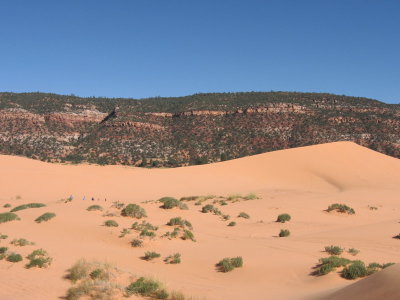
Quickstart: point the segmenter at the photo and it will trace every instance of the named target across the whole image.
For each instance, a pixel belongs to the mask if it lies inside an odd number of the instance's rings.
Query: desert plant
[[[229,258],[225,258],[218,262],[216,265],[219,271],[224,272],[229,272],[236,268],[244,266],[243,265],[243,261],[242,257],[238,256],[240,257]]]
[[[277,218],[277,222],[279,222],[284,223],[291,220],[291,216],[289,214],[285,213],[286,214],[280,214]]]
[[[55,217],[57,215],[54,213],[48,212],[43,214],[34,220],[36,221],[35,222],[39,223],[46,222]]]
[[[356,256],[360,251],[354,248],[351,248],[347,250],[348,253],[354,256]]]
[[[349,265],[345,267],[342,271],[342,277],[348,279],[355,279],[360,277],[364,277],[368,275],[369,275],[371,270],[368,270],[365,265],[364,262],[357,260],[359,261],[354,261]]]
[[[180,217],[175,217],[177,218],[172,218],[168,221],[167,225],[172,226],[179,226],[183,228],[186,227],[190,229],[190,230],[193,229],[192,225],[189,221],[185,220]]]
[[[91,267],[90,263],[83,259],[81,259],[76,263],[69,269],[68,270],[67,278],[70,280],[75,283],[76,282],[84,278],[90,274],[90,271]]]
[[[290,235],[290,231],[286,229],[281,229],[279,235],[279,237],[288,237]]]
[[[7,261],[15,263],[18,262],[22,261],[22,259],[23,259],[21,255],[16,253],[12,253],[8,255],[6,259]]]
[[[95,269],[89,273],[89,277],[94,280],[108,280],[109,278],[109,274],[105,269],[101,268],[97,268]]]
[[[107,220],[104,222],[104,226],[109,227],[117,227],[119,226],[117,222],[113,220]]]
[[[131,229],[138,231],[148,230],[157,231],[158,229],[158,227],[153,225],[150,223],[143,220],[141,223],[136,222],[132,224]]]
[[[164,261],[165,263],[170,264],[177,264],[181,263],[181,255],[180,253],[177,253],[170,255],[165,258]]]
[[[171,232],[167,232],[161,237],[165,237],[169,239],[173,238],[177,238],[181,231],[181,228],[177,227]]]
[[[11,204],[7,203],[3,205],[3,208],[10,208],[11,206]]]
[[[12,244],[16,246],[21,246],[34,245],[34,243],[27,240],[23,238],[19,238],[21,239],[14,239],[9,243]]]
[[[201,210],[202,213],[206,213],[211,212],[216,208],[212,205],[210,204],[206,204],[208,205],[203,206]]]
[[[162,204],[161,208],[166,209],[171,209],[177,207],[184,210],[188,209],[188,206],[184,203],[180,201],[175,198],[171,197],[164,197],[160,199],[159,198],[159,202],[163,203]]]
[[[152,260],[152,259],[160,257],[160,254],[156,252],[151,251],[147,251],[146,253],[145,251],[144,259],[147,260]]]
[[[29,204],[24,204],[13,208],[10,212],[14,212],[26,209],[32,208],[36,208],[45,207],[46,205],[42,203],[27,203]]]
[[[343,258],[336,256],[332,256],[328,257],[319,259],[320,263],[318,267],[319,267],[315,273],[317,275],[325,275],[335,270],[339,267],[343,267],[351,263],[351,260],[344,258]]]
[[[382,269],[384,269],[391,266],[395,264],[396,263],[391,262],[389,263],[382,264]]]
[[[146,297],[154,297],[161,287],[161,285],[159,282],[149,278],[141,277],[126,287],[125,292],[128,297],[135,294],[138,295]]]
[[[236,222],[233,221],[229,223],[228,226],[232,226],[230,227],[236,226]]]
[[[0,239],[7,239],[8,237],[8,235],[0,234]]]
[[[170,296],[170,300],[185,300],[185,296],[180,292],[173,291]]]
[[[136,204],[129,204],[124,208],[122,209],[121,214],[124,216],[126,216],[135,218],[140,219],[144,217],[147,217],[146,212],[142,207]]]
[[[128,234],[130,234],[130,230],[126,228],[124,228],[121,232],[119,237],[123,237]]]
[[[251,200],[258,199],[257,195],[253,193],[250,193],[246,195],[242,198],[246,200]]]
[[[118,209],[122,209],[123,208],[125,204],[119,201],[114,201],[112,205],[110,206]]]
[[[226,221],[230,219],[230,215],[225,214],[225,215],[220,216],[222,217],[222,220]]]
[[[99,205],[92,205],[88,207],[87,210],[88,211],[101,211],[104,209]]]
[[[338,211],[336,212],[351,214],[349,215],[355,214],[355,210],[344,204],[340,204],[336,203],[331,205],[330,205],[327,210],[328,212],[333,211]]]
[[[142,230],[140,233],[140,237],[147,237],[154,238],[156,235],[154,231],[150,231],[146,229]]]
[[[238,216],[238,217],[248,219],[251,217],[246,213],[244,212],[240,212]]]
[[[182,239],[185,240],[191,240],[195,242],[196,241],[193,233],[189,230],[184,229],[183,232]]]
[[[134,247],[142,247],[143,245],[143,240],[137,239],[133,239],[131,242],[131,246]]]
[[[0,247],[0,254],[5,254],[7,252],[8,248],[6,247]]]
[[[26,257],[31,261],[26,265],[26,268],[30,268],[34,267],[45,268],[49,267],[52,261],[52,258],[50,258],[47,252],[43,249],[39,249],[35,250],[30,254]]]
[[[330,245],[332,246],[326,246],[325,248],[325,252],[329,253],[331,255],[338,255],[342,254],[343,250],[341,247],[337,246],[336,246]]]
[[[20,219],[16,214],[9,212],[5,212],[7,213],[0,213],[0,223],[3,223],[15,220],[20,220]]]

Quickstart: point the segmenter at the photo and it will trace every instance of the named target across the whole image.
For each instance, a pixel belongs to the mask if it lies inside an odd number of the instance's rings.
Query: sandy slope
[[[310,275],[319,258],[327,255],[322,251],[324,246],[333,244],[348,248],[353,247],[361,250],[357,258],[368,262],[397,262],[400,242],[391,237],[400,232],[399,219],[400,161],[347,142],[341,142],[268,153],[216,164],[173,169],[153,170],[117,166],[67,165],[50,164],[19,157],[0,156],[0,212],[8,210],[2,207],[4,203],[21,204],[33,201],[46,203],[48,207],[19,211],[22,221],[0,224],[0,233],[10,235],[9,240],[0,241],[0,246],[7,245],[10,239],[23,237],[35,242],[37,246],[28,246],[17,250],[23,255],[39,247],[46,249],[54,259],[52,266],[44,270],[26,270],[22,263],[16,264],[0,261],[0,299],[60,299],[71,284],[63,278],[65,271],[79,258],[106,260],[125,270],[141,275],[151,275],[165,282],[169,288],[179,290],[186,294],[211,299],[308,299],[354,283],[343,279],[337,273],[318,278]],[[121,226],[112,229],[101,226],[105,219],[100,212],[86,212],[91,197],[105,207],[109,207],[112,201],[137,202],[168,196],[176,197],[209,194],[224,195],[253,192],[259,195],[260,199],[233,203],[219,207],[223,213],[231,215],[237,226],[230,227],[216,215],[199,213],[200,206],[189,203],[189,210],[163,210],[155,203],[143,204],[149,216],[148,221],[159,226],[162,233],[169,229],[165,224],[171,217],[182,216],[192,222],[197,242],[161,239],[147,242],[144,248],[132,248],[129,243],[134,234],[119,239],[119,232],[124,227],[129,227],[135,220],[122,217],[113,217]],[[174,252],[182,253],[182,263],[178,265],[166,265],[160,260],[148,262],[139,259],[146,250],[155,250],[165,256]],[[244,258],[244,267],[225,274],[217,272],[213,265],[225,256],[239,256]],[[333,202],[343,202],[357,210],[354,216],[331,214],[324,211]],[[46,211],[56,212],[57,217],[47,223],[37,224],[32,220]],[[287,224],[275,223],[276,216],[283,212],[291,213],[292,221]],[[288,238],[276,238],[280,228],[288,228],[293,234]],[[74,194],[75,201],[65,204],[57,201]],[[243,210],[252,216],[249,220],[235,217]],[[379,210],[370,210],[369,206],[377,206]]]

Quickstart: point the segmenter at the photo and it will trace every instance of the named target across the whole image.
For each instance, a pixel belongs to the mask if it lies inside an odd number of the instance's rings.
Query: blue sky
[[[400,103],[400,1],[379,0],[270,0],[201,0],[70,0],[66,1],[42,0],[0,0],[0,91],[28,92],[39,91],[86,96],[127,97],[140,98],[154,96],[180,96],[199,92],[264,91],[276,90],[287,91],[323,92],[369,97],[392,103]]]

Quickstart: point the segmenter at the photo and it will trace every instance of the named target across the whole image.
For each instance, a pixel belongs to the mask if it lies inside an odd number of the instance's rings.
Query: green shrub
[[[152,259],[160,257],[160,254],[156,252],[151,251],[147,251],[146,253],[145,251],[144,259],[147,260],[152,260]]]
[[[222,201],[219,201],[219,203],[221,206],[225,206],[229,204],[224,200],[220,200]]]
[[[92,205],[88,207],[87,210],[88,211],[101,211],[104,209],[99,205]]]
[[[286,229],[281,229],[280,234],[279,232],[279,237],[288,237],[290,235],[290,231]]]
[[[32,208],[36,208],[45,207],[46,205],[42,203],[30,203],[28,204],[24,204],[13,208],[10,212],[14,212],[26,209]]]
[[[238,217],[245,218],[245,219],[249,219],[251,217],[247,214],[248,213],[242,212],[240,213],[239,213]]]
[[[68,270],[67,278],[73,282],[75,283],[76,282],[88,276],[90,273],[91,266],[86,260],[82,259],[76,263],[69,269]]]
[[[342,277],[348,279],[355,279],[360,277],[364,277],[368,275],[369,275],[369,271],[366,267],[364,263],[361,261],[353,261],[352,263],[344,268],[342,272]]]
[[[39,223],[44,222],[46,222],[51,219],[55,217],[56,215],[57,214],[53,213],[48,212],[43,214],[42,215],[35,219],[35,222]]]
[[[117,222],[113,220],[108,220],[104,222],[104,225],[108,227],[117,227],[119,226]]]
[[[181,255],[180,253],[177,253],[173,254],[169,256],[164,259],[164,262],[168,264],[177,264],[181,263]]]
[[[7,252],[8,248],[6,247],[0,247],[0,254],[5,254]]]
[[[206,213],[211,212],[216,208],[212,205],[210,204],[206,204],[208,205],[203,206],[201,210],[202,213]]]
[[[136,204],[129,204],[121,211],[121,215],[135,218],[140,219],[144,217],[147,217],[146,211],[140,206]]]
[[[391,266],[395,264],[396,263],[391,262],[390,263],[386,263],[382,265],[382,269],[384,269]]]
[[[30,254],[26,257],[31,261],[26,265],[26,268],[30,268],[34,267],[45,268],[49,267],[52,261],[52,258],[49,257],[47,252],[43,249],[39,249],[35,250]]]
[[[336,246],[330,245],[332,246],[326,246],[325,248],[325,252],[326,252],[332,255],[338,255],[342,254],[343,250],[341,247],[337,246]]]
[[[140,277],[139,279],[132,283],[126,288],[125,292],[127,297],[134,295],[134,294],[139,295],[146,297],[151,297],[156,295],[157,291],[161,288],[161,284],[157,281],[148,278]]]
[[[131,246],[134,247],[142,247],[143,245],[143,240],[137,239],[133,239],[131,242]]]
[[[233,221],[229,223],[228,226],[236,226],[236,222]]]
[[[0,239],[7,239],[8,237],[8,235],[6,235],[0,234]]]
[[[27,240],[23,238],[19,238],[21,239],[14,239],[9,243],[12,244],[16,246],[21,246],[34,245],[34,243]]]
[[[348,253],[354,256],[356,256],[360,251],[354,248],[351,248],[347,250]]]
[[[236,268],[244,266],[243,265],[243,261],[242,257],[235,257],[233,258],[225,258],[223,259],[219,262],[216,265],[219,271],[224,272],[229,272]]]
[[[171,209],[177,207],[184,210],[188,209],[188,206],[184,203],[180,201],[175,198],[171,197],[164,197],[158,200],[162,203],[164,204],[161,207],[161,208],[166,209]]]
[[[126,235],[131,233],[129,229],[125,228],[121,231],[119,238],[120,237],[124,237]]]
[[[7,213],[0,213],[0,223],[3,223],[15,220],[20,220],[20,219],[16,214],[9,212],[5,212]]]
[[[131,229],[138,231],[148,230],[157,231],[158,229],[158,227],[153,225],[150,223],[143,220],[142,223],[140,223],[136,222],[132,224]]]
[[[177,227],[171,232],[167,232],[161,237],[166,237],[170,239],[173,238],[177,238],[180,233],[181,233],[181,229],[178,227]]]
[[[314,273],[317,275],[325,275],[335,270],[339,267],[343,267],[351,263],[351,260],[344,258],[343,258],[336,256],[331,256],[326,258],[322,258],[319,260],[320,262],[318,270]]]
[[[185,240],[191,240],[195,242],[196,241],[193,233],[189,230],[184,229],[183,232],[183,234],[182,239]]]
[[[100,268],[97,268],[90,272],[89,277],[94,280],[98,279],[99,280],[108,280],[109,278],[109,274],[104,269]]]
[[[8,255],[6,259],[7,261],[15,263],[18,262],[22,261],[22,259],[23,259],[21,255],[16,253],[12,253]]]
[[[328,212],[333,211],[338,211],[336,212],[351,214],[349,215],[355,214],[355,213],[354,209],[344,204],[340,204],[337,203],[330,205],[327,210]]]
[[[159,290],[155,292],[154,298],[159,299],[167,299],[169,297],[169,293],[164,289],[159,289]]]
[[[7,203],[3,205],[3,208],[7,208],[11,207],[11,204]]]
[[[277,222],[285,223],[286,222],[291,220],[291,216],[290,215],[285,213],[286,214],[280,214],[277,218]]]
[[[140,236],[141,237],[147,237],[154,238],[156,236],[155,232],[147,230],[148,229],[145,229],[141,231]]]
[[[175,217],[177,218],[171,218],[167,224],[167,225],[172,226],[181,226],[182,228],[186,227],[190,229],[191,230],[193,229],[192,225],[189,221],[185,220],[180,217]]]

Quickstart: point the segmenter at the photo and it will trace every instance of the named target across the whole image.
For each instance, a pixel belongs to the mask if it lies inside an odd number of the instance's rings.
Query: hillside
[[[120,164],[150,167],[173,167],[214,162],[283,149],[339,141],[352,141],[391,156],[400,157],[400,105],[389,105],[375,100],[326,94],[274,92],[252,92],[246,93],[202,94],[176,98],[123,99],[83,98],[40,93],[0,93],[0,153],[24,156],[51,162],[87,162],[101,164]]]
[[[344,251],[343,257],[378,263],[398,262],[399,240],[392,237],[399,233],[398,215],[399,209],[400,161],[349,142],[333,143],[272,152],[219,163],[170,169],[149,169],[121,166],[71,165],[48,163],[21,157],[0,155],[0,214],[19,205],[34,202],[47,204],[43,207],[16,211],[21,220],[0,223],[0,233],[9,237],[0,241],[0,245],[23,255],[23,262],[14,263],[0,259],[0,298],[6,300],[44,300],[63,299],[72,284],[66,277],[67,271],[78,259],[105,261],[134,276],[150,276],[164,282],[169,291],[176,290],[195,299],[219,300],[264,299],[289,300],[314,299],[331,291],[351,286],[355,281],[341,278],[338,270],[323,276],[311,275],[320,258],[330,256],[323,250],[325,246],[332,245],[361,250],[355,258]],[[126,217],[113,205],[115,201],[140,204],[147,212],[145,220],[158,227],[154,237],[140,237],[144,242],[143,247],[132,247],[130,242],[140,234],[133,230],[121,238],[122,230],[141,220]],[[191,223],[196,241],[162,237],[172,227],[167,225],[169,219],[180,216]],[[157,199],[164,196],[179,197],[210,194],[214,197],[196,205],[196,201],[186,201],[188,209],[162,209]],[[48,268],[25,268],[27,254],[38,248],[44,248],[54,260]],[[218,272],[215,265],[221,258],[243,256],[244,266],[227,273]],[[328,213],[325,209],[333,203],[344,203],[355,209],[355,215]],[[177,252],[182,254],[182,263],[174,265],[164,263],[163,259],[168,255]],[[56,217],[50,221],[38,224],[34,220],[44,212],[54,212]],[[16,238],[24,238],[36,244],[17,248],[9,242]],[[146,251],[157,251],[162,257],[149,262],[141,258]],[[201,213],[202,205],[212,204],[224,214]],[[258,198],[230,200],[228,195],[255,193]],[[283,224],[276,222],[277,215],[289,213],[293,219]],[[285,238],[276,237],[282,228],[290,229],[291,235]],[[107,227],[102,224],[109,219],[115,220],[120,227]],[[377,273],[383,280],[392,273],[389,268]],[[88,211],[87,207],[94,204],[102,206],[103,211]],[[237,217],[240,212],[248,213],[249,219]],[[71,195],[75,198],[70,202],[63,200]],[[107,299],[127,299],[116,295]],[[236,226],[227,226],[230,221],[236,221]],[[221,199],[226,199],[226,205],[222,205]],[[11,208],[3,207],[7,202]],[[229,215],[229,221],[222,216]],[[133,297],[128,299],[145,299]]]

